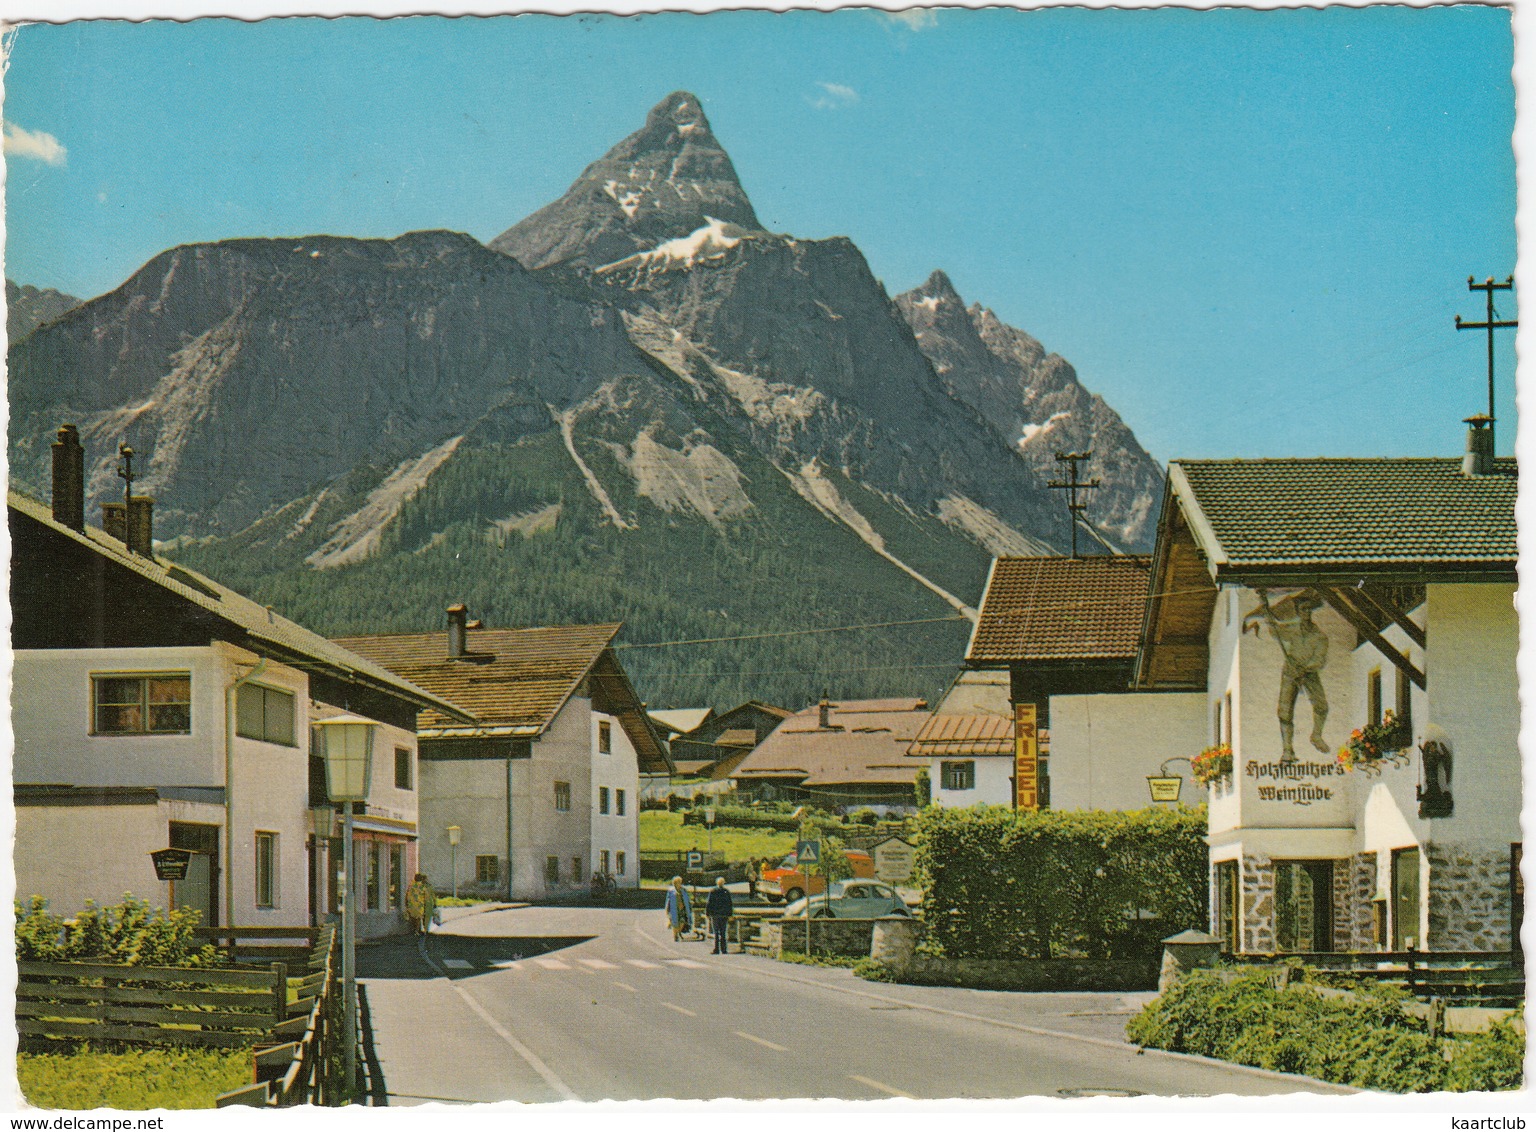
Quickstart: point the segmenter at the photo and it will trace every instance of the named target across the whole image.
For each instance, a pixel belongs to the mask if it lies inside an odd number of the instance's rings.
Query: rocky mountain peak
[[[490,243],[491,248],[514,257],[530,269],[564,265],[594,270],[723,222],[751,232],[762,229],[727,153],[714,135],[698,98],[687,92],[673,92],[651,109],[642,128],[625,138],[584,171],[561,198],[513,226]]]

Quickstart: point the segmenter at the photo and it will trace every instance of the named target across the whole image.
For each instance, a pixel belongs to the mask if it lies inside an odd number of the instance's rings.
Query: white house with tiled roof
[[[448,632],[348,637],[337,642],[384,667],[473,711],[478,721],[469,726],[440,713],[424,712],[420,718],[422,869],[437,890],[519,899],[561,898],[588,892],[593,874],[608,874],[622,887],[639,887],[638,829],[641,775],[671,773],[668,753],[614,653],[612,643],[620,624],[512,629],[482,628],[457,604],[448,609]]]
[[[1233,770],[1209,790],[1212,928],[1232,951],[1255,953],[1344,950],[1499,951],[1517,940],[1521,784],[1518,732],[1515,500],[1518,484],[1514,460],[1348,459],[1181,461],[1170,465],[1137,666],[1137,687],[1198,692],[1207,744],[1230,744]]]
[[[463,721],[471,718],[451,703],[154,552],[148,498],[134,497],[129,529],[107,504],[109,534],[84,522],[83,455],[74,426],[65,426],[56,445],[52,506],[12,493],[7,504],[11,538],[13,787],[15,808],[14,860],[17,898],[43,897],[59,914],[72,915],[88,900],[113,905],[128,892],[157,906],[192,907],[208,926],[304,926],[336,909],[327,879],[340,855],[339,814],[326,798],[323,776],[313,774],[309,723],[342,707],[377,723],[376,746],[383,767],[356,819],[359,830],[378,830],[383,848],[357,874],[361,934],[379,934],[403,926],[402,895],[415,861],[416,797],[389,772],[414,776],[416,712],[426,707]],[[175,882],[158,880],[150,854],[167,847],[188,853],[186,876]]]

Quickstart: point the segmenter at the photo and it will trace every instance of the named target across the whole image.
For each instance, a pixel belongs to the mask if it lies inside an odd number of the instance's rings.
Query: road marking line
[[[615,981],[614,985],[632,993],[639,993],[635,987],[626,983]]]
[[[577,1101],[582,1099],[554,1073],[542,1060],[498,1022],[485,1009],[458,981],[447,980],[448,986],[459,995],[470,1009],[499,1037],[506,1043],[564,1100]],[[419,954],[428,965],[445,975],[443,968],[434,962],[423,939],[418,941]]]
[[[597,970],[613,969],[616,965],[602,959],[582,958],[577,961],[585,965],[590,968]]]
[[[664,962],[674,966],[692,969],[704,969],[706,965],[697,962],[689,959],[668,959]]]
[[[659,1004],[684,1015],[692,1017],[697,1017],[696,1013],[686,1008],[676,1005],[672,1003],[663,1001]]]
[[[569,966],[560,960],[552,959],[537,959],[536,961],[539,966],[548,970],[570,970]]]
[[[442,962],[444,967],[451,969],[472,969],[473,965],[471,962],[459,959],[444,959]]]
[[[652,969],[656,968],[658,964],[645,960],[629,958],[625,962],[636,967]]]
[[[849,1078],[854,1081],[896,1097],[911,1099],[918,1099],[911,1094],[900,1090],[867,1077],[849,1073]]]
[[[779,1052],[788,1052],[788,1048],[767,1040],[742,1031],[734,1031],[735,1035],[744,1039],[750,1041]]]

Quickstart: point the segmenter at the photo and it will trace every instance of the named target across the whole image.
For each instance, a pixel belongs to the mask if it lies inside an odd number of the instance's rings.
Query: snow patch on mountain
[[[1039,556],[1053,554],[1052,548],[1023,534],[986,508],[965,496],[951,495],[938,500],[938,517],[947,525],[960,530],[994,556]]]
[[[1027,444],[1038,435],[1049,430],[1060,421],[1071,418],[1071,411],[1062,411],[1053,414],[1041,423],[1027,423],[1022,426],[1020,437],[1016,443],[1021,447]]]
[[[742,487],[743,473],[730,459],[708,442],[686,443],[682,450],[669,448],[655,439],[652,426],[638,433],[630,453],[618,447],[615,454],[634,478],[637,492],[667,512],[694,512],[718,528],[724,520],[736,518],[752,510],[753,504]]]
[[[978,615],[976,610],[899,559],[887,549],[884,539],[864,515],[843,497],[834,484],[824,476],[818,462],[813,460],[803,464],[797,473],[779,467],[796,492],[828,519],[846,526],[874,551],[945,601],[970,620],[975,621]]]
[[[304,559],[306,563],[318,571],[362,562],[377,551],[384,527],[397,516],[401,507],[420,491],[434,472],[451,456],[463,439],[462,435],[451,438],[421,456],[402,462],[370,493],[360,509],[333,525],[328,540]]]
[[[705,215],[706,224],[687,235],[663,242],[654,248],[596,268],[596,274],[603,275],[628,268],[638,268],[663,271],[692,268],[699,262],[720,258],[744,240],[753,238],[752,234],[740,226]]]

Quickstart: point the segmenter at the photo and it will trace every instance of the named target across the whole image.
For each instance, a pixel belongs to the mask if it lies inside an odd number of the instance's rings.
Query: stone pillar
[[[901,979],[912,965],[919,936],[919,924],[909,916],[890,916],[877,919],[874,923],[871,942],[870,956]]]
[[[1164,993],[1186,972],[1193,969],[1213,966],[1219,959],[1221,940],[1213,935],[1192,929],[1162,940],[1165,946],[1158,984],[1159,994]]]

